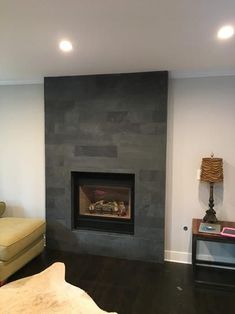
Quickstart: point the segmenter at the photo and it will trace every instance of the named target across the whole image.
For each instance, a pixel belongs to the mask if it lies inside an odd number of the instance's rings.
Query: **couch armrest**
[[[6,206],[6,204],[4,202],[0,201],[0,217],[1,217],[5,210]]]

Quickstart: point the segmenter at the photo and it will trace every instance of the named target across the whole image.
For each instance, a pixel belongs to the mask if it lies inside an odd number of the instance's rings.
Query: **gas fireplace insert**
[[[72,206],[74,221],[74,229],[80,229],[97,230],[101,231],[134,234],[134,194],[135,178],[134,174],[124,173],[82,172],[71,172],[72,192]]]

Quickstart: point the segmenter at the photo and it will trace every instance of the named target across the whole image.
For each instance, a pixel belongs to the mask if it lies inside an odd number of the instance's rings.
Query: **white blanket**
[[[9,314],[23,313],[26,314],[49,314],[54,313],[73,314],[103,314],[108,312],[101,310],[87,293],[81,289],[66,282],[65,279],[65,265],[62,263],[55,263],[39,274],[15,281],[0,288],[0,313]]]

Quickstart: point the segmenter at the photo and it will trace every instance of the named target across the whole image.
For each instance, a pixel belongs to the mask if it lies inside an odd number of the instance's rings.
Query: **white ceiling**
[[[54,76],[107,73],[133,72],[159,70],[167,70],[187,75],[195,73],[229,73],[235,74],[235,37],[231,40],[224,42],[219,42],[216,37],[217,29],[224,24],[231,24],[235,26],[235,0],[230,0],[0,0],[0,82],[32,82],[42,81],[44,76]],[[68,38],[73,42],[74,48],[73,53],[65,54],[58,50],[58,41],[64,38]]]

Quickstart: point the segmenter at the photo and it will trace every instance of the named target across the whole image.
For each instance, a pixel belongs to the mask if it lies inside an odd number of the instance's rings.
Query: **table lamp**
[[[210,186],[209,208],[206,212],[206,214],[203,219],[203,222],[210,223],[217,223],[218,221],[216,217],[216,213],[214,209],[214,204],[213,191],[214,183],[221,182],[223,181],[223,159],[221,158],[214,158],[214,154],[211,154],[211,157],[207,158],[202,158],[201,171],[200,180],[205,182],[209,182]]]

